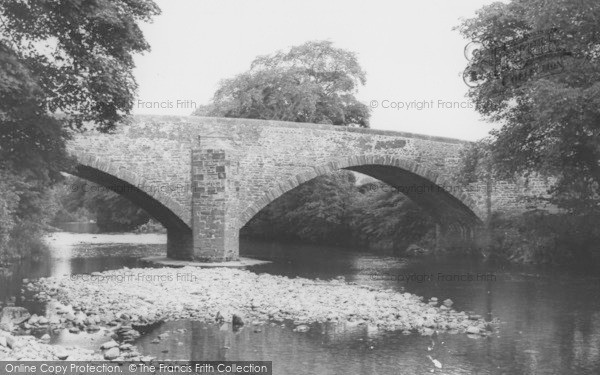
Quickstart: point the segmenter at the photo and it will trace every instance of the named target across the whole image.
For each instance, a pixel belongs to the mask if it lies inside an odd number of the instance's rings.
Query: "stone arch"
[[[482,220],[478,214],[478,207],[468,194],[462,188],[452,185],[438,173],[415,161],[387,156],[362,155],[332,161],[295,176],[279,184],[265,193],[242,211],[240,218],[240,228],[244,226],[249,220],[270,203],[288,191],[316,177],[341,169],[351,170],[365,174],[387,183],[397,188],[431,214],[433,218],[446,227],[471,228],[482,224]],[[447,191],[448,187],[453,192]]]
[[[66,172],[100,185],[121,195],[147,212],[167,229],[167,255],[172,258],[185,259],[191,257],[192,230],[189,224],[189,213],[176,201],[158,189],[152,189],[152,185],[135,173],[124,168],[120,168],[109,162],[103,161],[97,157],[83,152],[71,152],[78,162],[75,169]]]

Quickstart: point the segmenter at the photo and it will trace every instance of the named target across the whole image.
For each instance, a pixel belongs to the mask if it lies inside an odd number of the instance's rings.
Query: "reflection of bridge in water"
[[[524,190],[510,184],[503,185],[502,191],[495,191],[491,205],[482,184],[473,184],[468,191],[450,182],[456,170],[460,149],[468,142],[452,139],[397,132],[325,125],[239,119],[160,116],[135,116],[113,134],[90,133],[76,136],[68,145],[70,151],[77,159],[79,164],[73,174],[104,186],[124,196],[145,210],[168,229],[167,256],[177,259],[229,260],[238,259],[238,231],[259,211],[282,194],[315,177],[340,169],[345,169],[362,173],[387,183],[402,192],[431,214],[442,229],[466,231],[482,223],[490,209],[516,206],[517,198]]]

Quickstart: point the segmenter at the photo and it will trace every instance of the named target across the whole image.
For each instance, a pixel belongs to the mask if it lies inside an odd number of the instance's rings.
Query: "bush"
[[[52,191],[44,187],[36,178],[26,174],[20,175],[5,169],[0,168],[0,261],[4,262],[13,259],[39,254],[45,247],[41,238],[44,228],[54,214],[57,207],[53,202]]]
[[[151,218],[148,222],[137,227],[134,231],[136,233],[166,233],[166,228],[161,224],[155,220]]]
[[[83,222],[94,220],[102,232],[114,232],[134,230],[141,225],[145,224],[150,220],[150,216],[143,210],[120,195],[91,182],[72,176],[68,176],[63,183],[56,186],[53,190],[56,204],[60,207],[53,219],[53,223],[78,221]]]
[[[242,230],[242,235],[267,239],[275,239],[356,247],[361,246],[376,249],[403,251],[410,245],[417,242],[424,246],[431,247],[434,225],[430,218],[411,200],[388,185],[381,182],[374,182],[357,188],[354,174],[347,171],[340,171],[327,175],[318,177],[281,196],[257,214]]]
[[[588,215],[552,214],[542,210],[533,210],[520,215],[505,216],[497,214],[493,216],[490,222],[490,242],[488,246],[491,255],[520,263],[551,264],[566,264],[595,262],[599,259],[600,235],[600,217],[592,217]]]

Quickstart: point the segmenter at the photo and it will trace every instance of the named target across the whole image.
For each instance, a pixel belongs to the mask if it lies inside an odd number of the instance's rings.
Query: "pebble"
[[[55,354],[57,358],[57,359],[61,360],[65,360],[69,357],[69,353],[63,350],[58,350]]]
[[[0,350],[0,361],[12,361],[16,360],[25,361],[52,361],[69,359],[75,361],[95,361],[102,360],[102,356],[93,352],[94,351],[73,347],[66,347],[55,345],[51,345],[32,336],[13,336],[9,333],[4,331],[0,331],[0,342],[7,341],[6,349]]]
[[[104,358],[108,360],[112,360],[117,358],[120,354],[120,351],[118,347],[113,347],[104,352]]]
[[[224,322],[245,321],[257,325],[270,321],[293,321],[296,326],[295,331],[300,332],[312,323],[329,321],[374,326],[383,331],[430,332],[424,328],[431,330],[458,330],[462,332],[485,323],[477,314],[468,315],[451,309],[452,301],[447,298],[439,308],[437,296],[425,302],[417,295],[350,284],[342,280],[319,281],[266,274],[258,274],[245,270],[225,268],[201,269],[194,267],[185,267],[180,269],[159,269],[143,268],[130,270],[139,276],[140,281],[118,283],[121,270],[105,271],[101,274],[108,282],[93,284],[66,276],[45,278],[33,281],[26,287],[37,295],[42,295],[53,289],[64,307],[66,320],[117,326],[128,324],[132,319],[150,322],[160,319],[173,320],[188,319],[207,322]],[[118,331],[119,335],[130,340],[140,334],[129,326],[130,330]],[[191,283],[177,281],[176,273],[187,272],[195,282]]]
[[[310,329],[311,328],[306,325],[297,325],[299,326],[295,327],[293,331],[296,332],[308,332]]]
[[[105,350],[110,349],[116,347],[120,346],[119,345],[116,341],[113,340],[103,343],[100,348]]]

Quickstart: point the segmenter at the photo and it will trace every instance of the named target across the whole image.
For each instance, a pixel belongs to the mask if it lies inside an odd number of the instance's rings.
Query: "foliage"
[[[143,210],[132,203],[122,196],[96,184],[82,180],[76,177],[70,176],[65,179],[64,183],[59,185],[54,189],[60,209],[54,217],[53,224],[67,221],[90,220],[95,220],[100,230],[105,232],[118,231],[129,231],[147,223],[150,219],[149,215]]]
[[[10,240],[10,236],[16,224],[14,214],[19,203],[19,196],[16,191],[16,185],[19,181],[11,174],[6,171],[0,169],[0,190],[3,194],[0,194],[0,249],[2,250],[7,249],[7,246]],[[0,260],[1,260],[3,251],[0,251]]]
[[[130,231],[143,224],[147,223],[151,217],[142,209],[133,204],[122,196],[105,189],[102,189],[86,194],[85,207],[96,214],[96,223],[101,231]]]
[[[135,233],[166,233],[166,228],[161,224],[157,221],[151,218],[148,222],[141,225],[135,228]]]
[[[49,218],[53,216],[57,209],[52,192],[47,189],[36,180],[25,174],[20,174],[4,169],[0,169],[0,217],[0,260],[16,257],[32,252],[33,248],[39,249],[40,245],[37,236],[49,222]]]
[[[147,21],[161,12],[152,0],[119,0],[111,1],[95,0],[83,1],[61,0],[42,0],[34,1],[4,0],[0,6],[1,44],[4,54],[8,53],[15,67],[21,70],[25,79],[13,83],[25,82],[28,87],[35,87],[39,94],[36,98],[40,114],[61,112],[68,115],[67,122],[76,127],[80,127],[84,121],[96,121],[103,130],[110,129],[130,111],[136,86],[132,73],[134,65],[132,55],[150,49],[138,25],[138,21]]]
[[[357,100],[354,95],[359,86],[366,84],[366,75],[360,66],[354,53],[335,47],[329,41],[311,41],[299,46],[292,47],[287,53],[280,51],[273,55],[259,56],[252,62],[250,70],[233,78],[222,81],[210,104],[196,109],[194,115],[261,119],[369,127],[369,108]]]
[[[491,221],[491,241],[488,246],[492,256],[510,260],[519,263],[550,264],[593,264],[599,261],[597,245],[600,241],[600,216],[561,214],[551,214],[542,210],[529,211],[523,215],[507,216],[495,214]]]
[[[362,189],[355,184],[355,175],[347,171],[340,171],[331,174],[318,177],[286,193],[259,212],[242,230],[242,234],[274,239],[297,240],[307,242],[351,246],[361,246],[402,250],[412,243],[421,240],[433,226],[432,220],[410,200],[392,188],[382,183],[375,183],[367,189]]]
[[[72,166],[65,149],[65,142],[73,129],[81,129],[85,121],[93,121],[100,130],[108,131],[131,110],[136,84],[132,74],[133,63],[132,54],[149,50],[137,23],[160,13],[152,0],[81,1],[65,0],[45,0],[33,1],[5,0],[0,3],[0,173],[4,181],[0,186],[0,226],[2,253],[8,254],[7,243],[20,243],[19,236],[23,239],[33,238],[54,214],[55,206],[51,202],[50,186],[61,179],[60,171],[68,170]]]
[[[390,248],[403,249],[413,243],[421,241],[434,226],[432,219],[426,214],[412,201],[404,195],[392,189],[385,189],[385,184],[380,182],[375,185],[380,189],[371,189],[365,193],[354,203],[351,226],[356,237],[363,243],[373,243],[388,242]]]
[[[462,185],[467,185],[474,182],[485,180],[492,178],[494,174],[494,162],[490,144],[488,138],[480,141],[468,144],[459,152],[459,167],[458,172],[454,177],[456,181]]]
[[[483,46],[470,62],[469,68],[478,73],[480,85],[470,89],[469,94],[479,112],[491,120],[500,122],[503,126],[493,133],[491,148],[500,175],[537,173],[557,177],[557,182],[552,192],[555,203],[573,213],[587,213],[595,216],[600,210],[600,141],[600,9],[598,1],[547,0],[513,0],[507,3],[494,3],[480,9],[475,18],[464,20],[458,28],[467,39],[483,41]],[[522,40],[532,31],[547,35],[550,44],[557,49],[559,56],[534,59],[522,53],[515,53],[515,40]],[[517,83],[505,79],[512,75],[522,72],[551,60],[565,69],[547,74],[525,74]]]
[[[270,238],[281,238],[311,242],[318,242],[333,243],[345,237],[349,232],[347,219],[349,215],[348,211],[355,195],[354,180],[354,175],[346,172],[340,172],[314,179],[285,194],[266,207],[257,215],[253,218],[246,228],[245,233]]]

